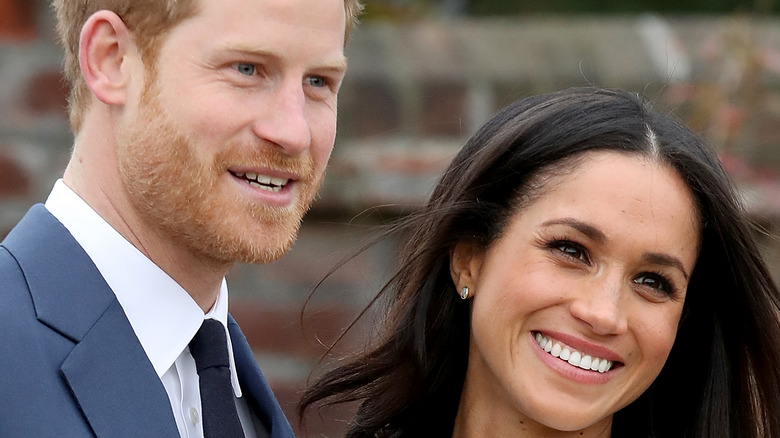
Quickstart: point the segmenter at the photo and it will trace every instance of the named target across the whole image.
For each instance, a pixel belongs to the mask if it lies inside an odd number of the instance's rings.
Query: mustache
[[[297,175],[302,179],[309,179],[314,177],[314,164],[313,157],[308,153],[293,155],[283,153],[277,145],[261,144],[231,143],[215,157],[215,164],[220,171],[235,167],[247,167],[264,168]]]

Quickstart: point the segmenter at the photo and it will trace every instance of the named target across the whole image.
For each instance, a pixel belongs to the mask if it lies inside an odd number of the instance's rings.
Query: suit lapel
[[[249,405],[254,411],[266,427],[271,438],[293,438],[294,434],[288,421],[271,390],[256,361],[250,346],[235,320],[229,315],[228,324],[237,371],[242,390],[249,395]]]
[[[168,437],[179,436],[165,390],[128,323],[117,323],[126,319],[119,303],[114,301],[86,335],[76,346],[63,364],[61,369],[81,408],[98,437]]]
[[[37,316],[40,321],[75,343],[73,350],[61,366],[61,371],[87,420],[98,437],[164,437],[179,436],[165,389],[156,374],[116,298],[90,259],[65,228],[41,205],[35,205],[3,243],[16,258],[27,279]]]

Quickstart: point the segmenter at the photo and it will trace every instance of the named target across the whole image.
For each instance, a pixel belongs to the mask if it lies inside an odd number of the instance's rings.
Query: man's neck
[[[207,312],[214,305],[224,277],[233,264],[219,262],[207,257],[199,256],[178,243],[173,241],[161,231],[146,223],[143,218],[138,216],[125,195],[124,190],[117,180],[116,172],[105,171],[105,167],[82,159],[77,148],[64,174],[64,182],[98,214],[136,248],[171,277],[184,289],[189,293],[203,311]]]

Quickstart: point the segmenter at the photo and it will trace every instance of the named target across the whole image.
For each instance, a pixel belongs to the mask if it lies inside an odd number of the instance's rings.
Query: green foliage
[[[548,0],[544,1],[532,0],[469,0],[468,5],[468,14],[475,15],[522,14],[537,13],[636,13],[649,12],[675,14],[702,13],[709,14],[722,14],[738,12],[745,13],[775,13],[780,12],[772,0],[745,1],[733,0],[637,0],[633,1],[617,0]]]
[[[663,14],[754,14],[763,15],[780,13],[780,6],[773,0],[636,0],[632,1],[620,0],[441,0],[365,0],[366,10],[363,18],[368,20],[407,21],[422,18],[443,12],[445,3],[456,4],[456,14],[479,16],[543,14],[632,14],[649,12]],[[451,5],[445,9],[454,10]]]

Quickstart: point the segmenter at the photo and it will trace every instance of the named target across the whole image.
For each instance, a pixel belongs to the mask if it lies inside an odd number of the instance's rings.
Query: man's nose
[[[293,80],[286,83],[280,83],[271,93],[270,99],[265,99],[253,125],[253,132],[259,138],[280,148],[286,155],[297,155],[307,150],[311,143],[311,133],[306,111],[306,97],[304,93],[302,81],[297,82]]]

